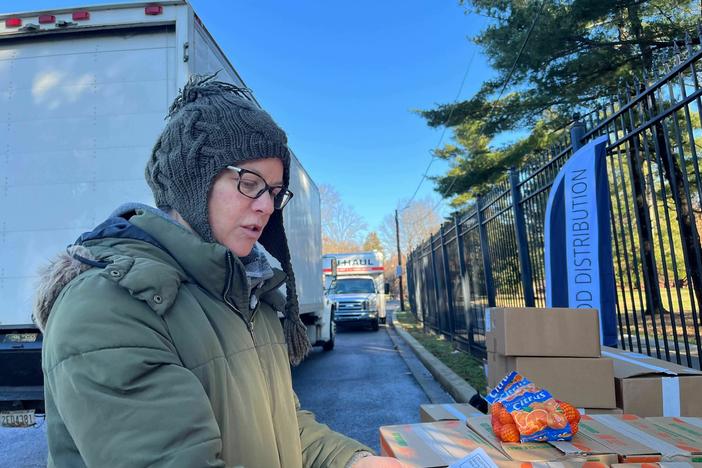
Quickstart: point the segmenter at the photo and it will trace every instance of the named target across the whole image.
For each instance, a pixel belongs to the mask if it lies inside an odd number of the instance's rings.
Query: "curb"
[[[433,376],[454,399],[458,403],[469,403],[470,399],[478,392],[470,385],[436,357],[429,352],[399,324],[393,320],[389,323],[393,328],[405,341]]]

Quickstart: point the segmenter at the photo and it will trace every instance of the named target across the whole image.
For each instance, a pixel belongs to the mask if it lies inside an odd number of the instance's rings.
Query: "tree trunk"
[[[675,206],[676,216],[678,221],[684,254],[686,260],[684,264],[690,284],[693,289],[698,306],[702,304],[702,271],[699,267],[699,261],[700,249],[699,236],[691,207],[687,200],[685,182],[686,175],[681,168],[678,159],[674,154],[670,154],[662,124],[655,124],[656,142],[664,170],[665,177],[671,189]],[[656,97],[652,93],[650,97],[653,112],[657,111]]]
[[[639,229],[638,230],[640,240],[644,286],[646,292],[647,300],[645,314],[650,315],[656,315],[665,311],[662,305],[658,275],[653,245],[649,205],[646,198],[645,181],[642,169],[643,159],[642,152],[633,150],[627,152],[629,165],[631,170],[632,186],[635,203],[635,214]]]
[[[644,285],[647,297],[646,315],[656,316],[666,311],[663,309],[653,246],[650,213],[646,198],[645,183],[642,168],[644,157],[642,152],[638,150],[637,154],[629,156],[629,163],[632,170],[632,182],[634,198],[636,202],[636,217],[639,224],[639,231],[643,269]],[[635,38],[639,45],[642,66],[643,70],[650,70],[653,62],[652,50],[647,46],[641,44],[643,32],[637,4],[627,7],[627,12],[629,21],[630,35]],[[644,82],[638,92],[643,91],[648,84]],[[645,102],[644,106],[645,110],[647,106]],[[653,111],[648,114],[653,115]]]
[[[685,265],[698,305],[702,307],[702,272],[699,267],[699,237],[690,207],[687,201],[684,174],[676,157],[670,154],[668,148],[662,123],[657,123],[654,128],[657,147],[664,169],[664,174],[672,191],[682,239],[682,245],[686,260]],[[638,11],[638,5],[634,3],[628,10],[632,32],[639,42],[642,37],[642,26]],[[649,47],[641,46],[641,54],[644,67],[650,70],[654,55]],[[655,95],[651,93],[650,97],[652,116],[658,111]]]

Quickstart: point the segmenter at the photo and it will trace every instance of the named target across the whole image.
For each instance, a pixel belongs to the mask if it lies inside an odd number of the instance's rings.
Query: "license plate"
[[[35,410],[10,411],[4,412],[0,412],[0,426],[7,427],[30,427],[35,425]]]

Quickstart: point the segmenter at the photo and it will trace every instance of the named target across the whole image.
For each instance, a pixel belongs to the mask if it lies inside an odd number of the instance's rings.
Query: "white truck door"
[[[31,304],[39,267],[75,240],[79,234],[92,228],[122,202],[129,201],[152,203],[152,197],[144,178],[144,167],[176,90],[176,48],[173,27],[144,31],[131,29],[124,32],[61,34],[0,42],[0,207],[0,324],[30,323]]]

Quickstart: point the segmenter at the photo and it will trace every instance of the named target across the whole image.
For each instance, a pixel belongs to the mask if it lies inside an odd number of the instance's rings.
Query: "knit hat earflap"
[[[288,186],[290,178],[290,154],[285,133],[253,100],[248,89],[214,80],[214,74],[209,76],[193,75],[177,96],[170,108],[166,126],[157,140],[146,168],[145,175],[158,207],[165,211],[175,209],[205,242],[215,242],[208,216],[208,199],[215,177],[228,166],[247,161],[277,157],[284,164],[283,183]],[[259,239],[264,248],[279,261],[286,276],[286,301],[284,327],[291,365],[297,365],[311,349],[305,327],[300,318],[294,277],[281,210],[274,210]]]

